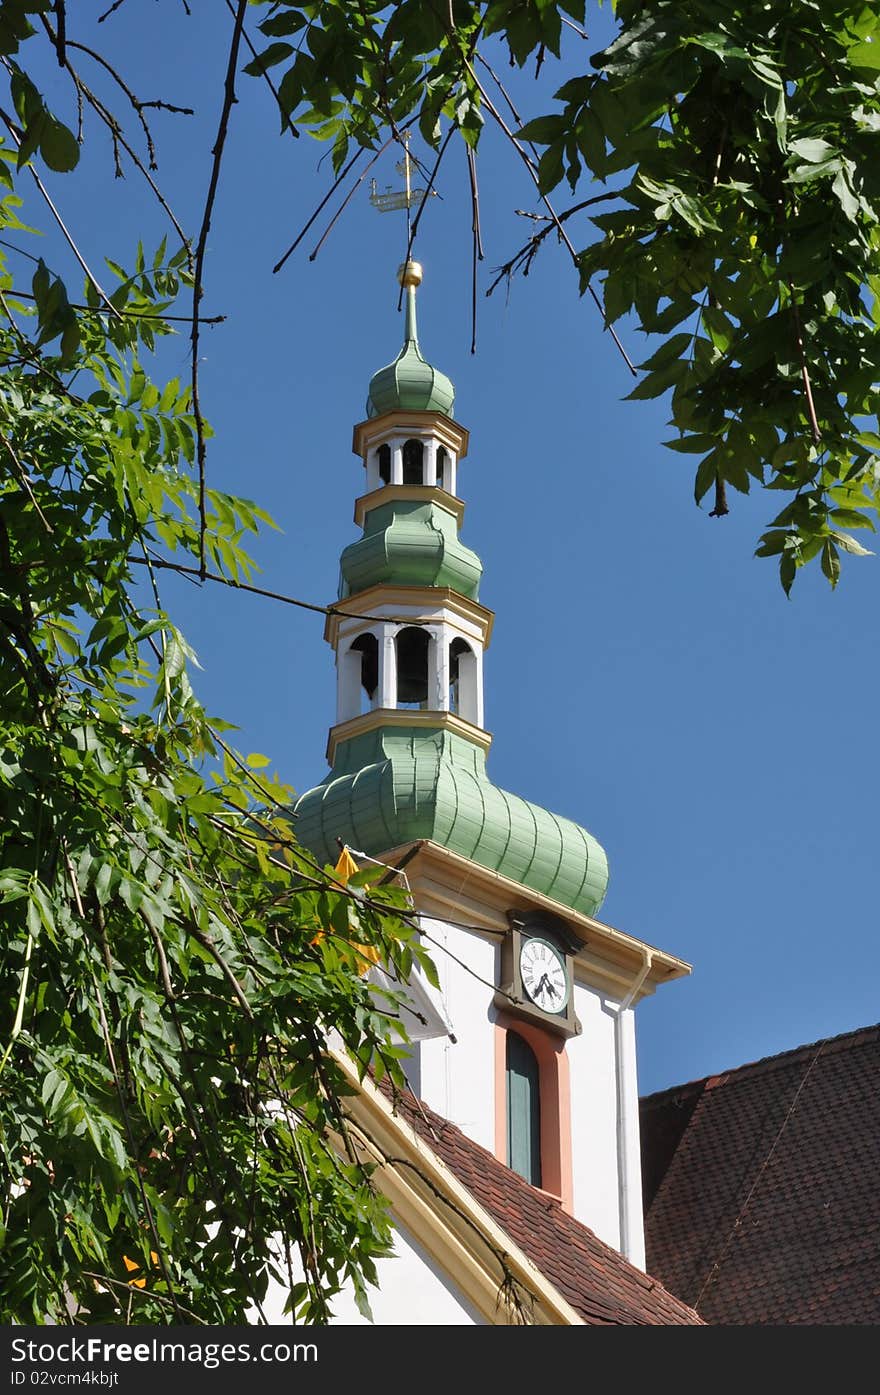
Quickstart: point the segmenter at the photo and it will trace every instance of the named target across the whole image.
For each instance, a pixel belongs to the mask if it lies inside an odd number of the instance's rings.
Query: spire
[[[336,862],[338,839],[374,858],[419,839],[431,842],[576,911],[593,916],[604,897],[608,874],[604,850],[584,829],[492,784],[485,770],[491,736],[484,726],[483,661],[494,617],[479,601],[480,558],[458,538],[464,506],[457,494],[457,466],[467,450],[468,432],[453,420],[454,384],[425,360],[418,342],[416,296],[423,267],[408,258],[397,272],[405,298],[404,343],[396,358],[371,378],[366,419],[354,427],[353,448],[366,470],[366,492],[356,501],[355,519],[364,532],[341,553],[339,598],[346,603],[330,617],[325,635],[337,654],[337,710],[326,748],[331,771],[322,783],[302,795],[295,806],[297,837],[322,862]],[[409,207],[410,183],[402,194],[387,193],[388,207]]]
[[[405,345],[412,344],[418,349],[418,341],[416,307],[416,290],[423,278],[423,269],[419,262],[409,260],[398,269],[398,280],[406,293]]]
[[[399,268],[398,279],[406,294],[404,342],[401,351],[393,361],[373,375],[368,391],[367,414],[371,418],[396,409],[438,412],[452,418],[455,387],[447,376],[426,361],[418,343],[416,307],[416,290],[423,278],[422,264],[409,259]]]

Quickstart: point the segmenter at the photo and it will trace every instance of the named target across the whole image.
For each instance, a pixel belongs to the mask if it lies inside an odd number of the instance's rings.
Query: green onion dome
[[[371,418],[396,409],[438,412],[453,417],[454,387],[449,378],[425,360],[420,350],[417,333],[415,292],[422,279],[422,269],[419,263],[409,260],[397,274],[406,295],[406,320],[404,346],[396,358],[372,376],[368,392],[367,416]]]
[[[346,547],[340,560],[342,578],[341,599],[377,584],[448,587],[472,599],[477,599],[482,568],[479,557],[459,540],[455,516],[435,502],[409,499],[394,499],[370,510],[366,516],[363,537]]]
[[[579,912],[593,916],[604,899],[608,881],[607,858],[600,844],[583,828],[491,783],[485,772],[485,750],[449,729],[388,725],[340,742],[334,768],[321,784],[301,796],[293,809],[296,838],[322,863],[335,862],[340,841],[373,857],[412,841],[427,839]]]

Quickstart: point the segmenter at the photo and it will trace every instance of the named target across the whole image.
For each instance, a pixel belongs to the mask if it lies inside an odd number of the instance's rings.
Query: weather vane
[[[404,190],[394,190],[388,185],[383,193],[378,191],[375,178],[371,180],[370,202],[380,213],[405,209],[407,220],[407,246],[411,235],[410,210],[414,204],[419,204],[429,195],[437,197],[436,190],[412,185],[412,160],[409,153],[410,131],[406,129],[402,136],[404,151],[404,158],[396,164],[396,170],[404,177]]]

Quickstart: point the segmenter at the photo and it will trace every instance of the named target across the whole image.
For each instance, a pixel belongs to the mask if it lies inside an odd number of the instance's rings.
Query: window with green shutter
[[[509,1167],[535,1186],[541,1186],[539,1065],[536,1056],[526,1041],[514,1031],[508,1031],[506,1037],[507,1154]]]

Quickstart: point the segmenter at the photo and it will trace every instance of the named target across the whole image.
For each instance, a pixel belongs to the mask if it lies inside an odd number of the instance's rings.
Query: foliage
[[[153,180],[154,152],[145,107],[106,58],[74,41],[71,7],[48,0],[2,0],[0,58],[9,80],[9,101],[0,105],[0,242],[35,247],[23,215],[56,219],[86,274],[82,300],[33,252],[29,287],[0,259],[0,720],[0,1164],[0,1289],[4,1321],[240,1322],[259,1310],[270,1272],[288,1285],[296,1319],[321,1322],[347,1278],[362,1299],[390,1236],[385,1210],[345,1143],[342,1080],[325,1048],[331,1027],[360,1064],[400,1077],[393,1002],[377,1002],[362,974],[362,945],[405,974],[424,959],[398,893],[387,887],[341,883],[297,848],[286,814],[291,794],[258,757],[240,758],[191,688],[192,653],[162,606],[155,577],[178,564],[236,585],[253,575],[243,539],[268,520],[255,504],[207,488],[197,379],[201,269],[238,70],[272,86],[285,132],[302,128],[330,144],[337,180],[413,125],[436,154],[432,180],[454,134],[463,138],[474,185],[475,249],[479,239],[475,154],[488,122],[513,144],[534,193],[538,231],[501,267],[500,280],[527,269],[548,238],[568,249],[583,292],[601,296],[607,326],[633,318],[654,344],[631,398],[671,397],[672,451],[697,458],[695,496],[727,512],[727,487],[746,492],[755,480],[782,497],[757,552],[778,558],[783,586],[814,557],[833,586],[877,506],[878,254],[880,27],[875,8],[820,0],[619,0],[619,36],[585,68],[566,40],[583,45],[584,0],[235,1],[216,8],[232,42],[201,234],[187,238]],[[38,175],[41,167],[63,176],[78,165],[83,110],[109,131],[116,173],[126,157],[148,178],[181,243],[109,268],[116,286],[108,296],[72,242]],[[192,381],[153,381],[153,355],[179,318],[190,319]],[[124,127],[73,64],[85,53],[129,104],[148,154],[139,158]],[[77,116],[51,110],[29,59],[41,44],[70,78]],[[522,75],[534,61],[536,101],[550,106],[524,122],[495,70],[500,56]]]
[[[359,1063],[400,1078],[393,995],[377,998],[362,975],[365,951],[408,974],[415,959],[429,967],[395,889],[371,887],[363,876],[346,886],[297,848],[286,812],[292,797],[259,756],[239,758],[197,700],[188,677],[193,655],[161,605],[151,562],[157,548],[207,563],[234,582],[252,574],[243,539],[267,519],[255,504],[208,489],[202,526],[191,386],[149,377],[150,350],[173,328],[166,316],[192,284],[190,248],[169,252],[163,243],[149,259],[139,247],[132,272],[110,263],[118,285],[107,297],[90,273],[81,303],[39,258],[28,290],[0,258],[0,721],[0,1222],[0,1316],[4,1322],[240,1323],[259,1316],[270,1275],[286,1285],[297,1321],[324,1321],[342,1284],[350,1280],[361,1303],[390,1235],[384,1204],[346,1142],[341,1100],[348,1088],[326,1047],[331,1029]],[[13,55],[28,36],[27,15],[49,6],[2,6],[0,32],[19,118],[0,152],[0,236],[21,248],[28,240],[19,187],[35,154],[60,171],[75,151]]]
[[[879,488],[877,414],[880,167],[880,20],[876,7],[833,0],[738,0],[618,0],[619,37],[556,90],[554,109],[522,124],[505,118],[506,95],[490,62],[499,46],[520,69],[533,57],[547,79],[548,53],[572,65],[562,40],[584,19],[584,3],[420,3],[348,5],[336,0],[299,7],[282,0],[260,27],[272,41],[249,70],[279,69],[282,113],[330,142],[338,171],[353,145],[372,148],[390,131],[417,120],[422,136],[442,153],[445,122],[474,147],[488,119],[516,143],[535,185],[545,225],[502,271],[525,270],[548,233],[566,243],[578,268],[581,292],[600,282],[607,325],[632,314],[646,335],[663,336],[629,397],[642,400],[671,393],[672,451],[698,457],[694,490],[698,504],[711,492],[716,517],[728,511],[727,487],[746,493],[754,481],[780,493],[780,508],[760,541],[757,555],[776,557],[787,592],[798,568],[816,557],[832,586],[838,581],[841,552],[865,554],[850,530],[874,527]],[[557,213],[547,196],[565,188],[584,197]],[[569,218],[589,220],[578,237]]]

